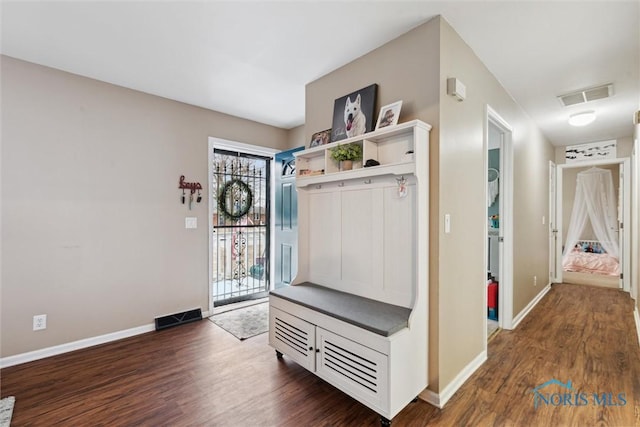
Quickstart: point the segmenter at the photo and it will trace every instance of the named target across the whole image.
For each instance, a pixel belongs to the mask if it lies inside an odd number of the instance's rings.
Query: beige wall
[[[549,275],[547,226],[542,224],[542,217],[548,214],[547,170],[554,153],[553,148],[524,112],[513,100],[450,25],[443,19],[441,28],[440,125],[440,215],[437,220],[441,223],[444,213],[451,214],[452,232],[444,235],[443,226],[439,227],[440,240],[439,269],[440,327],[440,386],[449,382],[484,349],[482,315],[486,310],[485,296],[486,272],[486,261],[484,257],[486,210],[484,167],[487,147],[484,140],[485,122],[485,109],[487,104],[494,110],[513,128],[514,177],[514,237],[513,315],[517,315],[545,286]],[[467,86],[467,99],[461,103],[446,94],[446,80],[450,77],[457,77]],[[533,286],[533,276],[538,276],[538,287]],[[468,313],[478,313],[477,317]]]
[[[437,20],[413,30],[307,85],[305,103],[306,110],[305,123],[305,141],[310,141],[312,134],[332,127],[333,108],[335,99],[374,83],[378,84],[377,102],[374,110],[376,119],[380,107],[399,100],[403,100],[399,123],[417,119],[433,123],[438,113],[437,106],[438,92],[433,83],[438,71],[437,47],[439,38]],[[432,130],[431,134],[438,134]]]
[[[203,203],[195,205],[191,211],[179,202],[178,178],[184,173],[188,181],[199,181],[207,189],[207,145],[209,136],[284,149],[288,148],[286,131],[2,56],[2,294],[1,311],[2,357],[8,356],[148,324],[157,316],[197,307],[208,310],[208,237],[206,190]],[[48,314],[48,327],[45,331],[32,332],[32,315]],[[183,223],[186,216],[198,217],[198,230],[186,230]]]
[[[306,147],[309,145],[309,141],[305,139],[305,127],[306,126],[303,125],[293,128],[288,131],[287,148],[291,149],[296,148],[303,146]]]
[[[484,139],[485,107],[488,102],[514,129],[515,173],[515,240],[514,315],[523,309],[541,290],[544,283],[533,288],[533,276],[548,278],[547,228],[541,223],[548,210],[547,175],[548,161],[554,157],[553,148],[468,47],[444,20],[436,18],[308,85],[306,89],[306,121],[305,132],[308,140],[314,131],[330,128],[334,99],[375,82],[379,85],[376,112],[379,106],[403,99],[400,123],[417,118],[434,126],[430,134],[431,195],[430,200],[430,272],[429,355],[430,389],[437,392],[448,385],[468,364],[484,350],[483,316],[486,311],[486,263],[484,258],[486,211],[484,176],[486,149]],[[467,86],[468,99],[461,103],[446,95],[446,77],[459,77]],[[452,215],[452,233],[444,234],[443,217],[446,212]]]

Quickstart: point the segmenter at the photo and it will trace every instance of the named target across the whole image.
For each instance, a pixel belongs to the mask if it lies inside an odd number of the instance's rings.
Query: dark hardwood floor
[[[1,396],[16,395],[13,426],[379,426],[378,415],[303,369],[289,359],[277,360],[265,334],[241,342],[208,320],[198,322],[5,369],[1,373]],[[500,331],[490,342],[488,361],[463,385],[442,410],[420,401],[408,405],[392,422],[397,426],[629,426],[640,425],[640,353],[632,312],[632,303],[626,294],[616,290],[572,285],[557,285],[551,290],[515,331]],[[541,404],[535,409],[533,389],[553,378],[565,383],[571,380],[573,390],[568,401],[582,405]],[[593,403],[593,392],[599,395],[612,393],[612,398]],[[564,394],[564,390],[555,384],[540,391]],[[619,393],[624,393],[625,406],[620,406]],[[587,401],[574,397],[583,393]]]

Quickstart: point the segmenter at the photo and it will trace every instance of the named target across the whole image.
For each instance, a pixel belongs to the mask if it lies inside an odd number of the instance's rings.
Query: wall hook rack
[[[190,190],[189,203],[189,208],[190,210],[193,200],[193,196],[197,190],[198,194],[196,199],[196,203],[200,203],[202,199],[201,195],[202,185],[198,182],[185,182],[185,176],[181,174],[179,181],[179,189],[182,189],[182,196],[181,198],[182,204],[185,204],[185,190]]]
[[[185,176],[181,174],[179,182],[179,189],[186,189],[190,190],[191,194],[193,194],[198,190],[202,190],[202,185],[198,182],[186,182],[185,180]]]

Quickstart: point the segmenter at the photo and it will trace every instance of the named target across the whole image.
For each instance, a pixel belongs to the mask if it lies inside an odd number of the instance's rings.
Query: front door
[[[269,268],[270,180],[271,158],[227,150],[215,149],[213,155],[211,191],[212,203],[212,296],[214,306],[267,296],[269,289]]]
[[[297,243],[298,239],[297,212],[297,193],[295,181],[295,158],[293,153],[304,149],[304,146],[276,154],[275,159],[275,210],[274,237],[275,241],[274,260],[274,288],[290,285],[297,274]]]

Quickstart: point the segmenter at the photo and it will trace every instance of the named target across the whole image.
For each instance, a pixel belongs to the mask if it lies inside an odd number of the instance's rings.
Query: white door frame
[[[632,192],[631,215],[631,220],[630,227],[635,237],[631,242],[631,285],[631,298],[638,299],[638,263],[640,259],[638,250],[639,250],[638,240],[640,235],[638,227],[640,224],[639,219],[639,196],[638,192],[640,188],[640,152],[640,143],[638,139],[640,136],[640,124],[637,124],[636,131],[632,150],[631,163],[632,181],[631,186],[635,191]],[[640,327],[638,333],[640,338]]]
[[[498,294],[498,314],[499,326],[504,329],[513,329],[513,149],[512,138],[513,128],[491,107],[486,104],[485,115],[484,144],[485,184],[488,180],[488,152],[489,128],[490,124],[498,128],[502,135],[500,147],[500,164],[499,199],[500,209],[499,254],[500,276]],[[487,299],[486,282],[486,268],[485,270],[483,292],[483,302]],[[487,315],[485,302],[483,306],[483,320],[486,334]],[[488,221],[484,221],[485,227],[485,244],[488,238]],[[488,260],[487,245],[484,244],[484,259]]]
[[[556,190],[557,200],[557,228],[559,237],[556,244],[557,264],[561,266],[557,271],[557,277],[560,284],[563,279],[563,270],[561,265],[563,238],[563,173],[565,169],[590,167],[619,164],[623,173],[623,207],[622,218],[623,226],[622,230],[623,240],[623,244],[621,256],[623,278],[621,285],[622,290],[630,293],[630,275],[631,271],[630,264],[630,239],[631,235],[630,208],[631,184],[630,175],[630,159],[627,157],[623,158],[588,161],[561,164],[557,165],[557,186]]]
[[[208,204],[208,243],[209,247],[208,264],[208,293],[209,313],[213,314],[214,310],[213,297],[213,270],[212,266],[213,248],[213,227],[212,220],[214,212],[214,196],[212,195],[213,169],[213,157],[214,149],[219,149],[244,153],[273,158],[275,154],[281,151],[281,150],[212,137],[208,137],[208,180],[207,184]],[[274,178],[275,174],[274,161],[271,161],[270,186],[270,196],[271,200],[275,200]],[[274,236],[274,224],[273,220],[275,213],[275,203],[270,203],[270,235]],[[273,287],[274,279],[274,269],[272,264],[269,269],[270,273],[269,284]],[[272,238],[270,242],[270,253],[274,254],[274,239]],[[269,263],[273,263],[273,258],[271,255]]]
[[[557,243],[558,239],[557,218],[557,206],[558,202],[557,193],[557,166],[555,162],[549,160],[549,217],[548,221],[549,239],[549,283],[560,283],[561,281],[558,277],[558,272],[562,267],[560,261],[560,257],[557,256]]]

